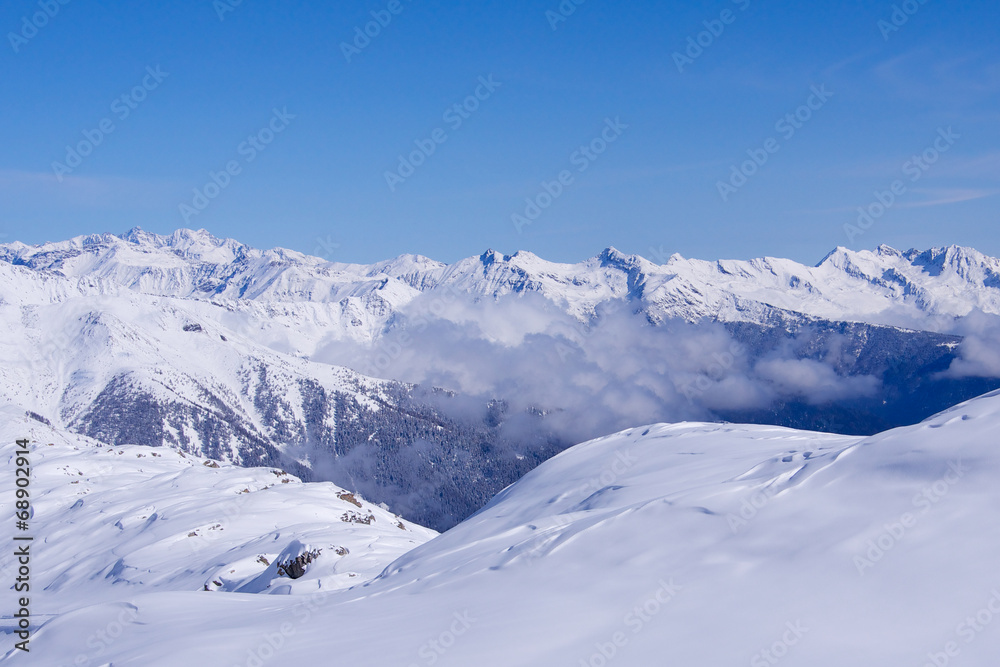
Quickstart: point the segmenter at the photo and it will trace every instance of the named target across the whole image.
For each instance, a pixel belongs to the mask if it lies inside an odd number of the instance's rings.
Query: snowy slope
[[[30,663],[17,654],[6,658],[10,664],[68,665],[96,632],[119,622],[122,634],[81,664],[137,665],[298,665],[302,664],[543,666],[560,665],[801,665],[805,666],[957,664],[988,667],[1000,656],[998,538],[1000,392],[958,406],[917,425],[862,439],[769,427],[688,423],[635,429],[580,445],[543,464],[461,525],[396,560],[381,577],[363,586],[322,596],[261,596],[149,590],[50,619],[34,637]]]
[[[49,301],[23,290],[10,289],[5,295],[20,296],[22,302],[0,304],[0,399],[35,411],[57,425],[116,444],[169,445],[179,450],[245,465],[285,465],[304,473],[318,460],[334,455],[338,405],[346,399],[376,411],[394,384],[365,378],[345,368],[318,364],[272,350],[255,342],[229,311],[200,301],[151,296],[129,292],[115,295],[63,293]]]
[[[239,468],[161,448],[135,446],[113,447],[45,425],[10,407],[2,409],[0,457],[11,471],[15,439],[31,439],[33,517],[30,534],[37,536],[31,574],[36,613],[42,618],[103,600],[115,600],[146,591],[247,591],[271,594],[345,588],[374,576],[399,555],[433,537],[433,532],[405,521],[329,483],[304,484],[283,470],[272,468]],[[276,564],[298,556],[301,550],[322,550],[304,576],[293,581],[276,573]],[[0,484],[5,527],[13,526],[14,477],[5,473]],[[6,575],[13,570],[11,550],[4,550],[0,570]]]

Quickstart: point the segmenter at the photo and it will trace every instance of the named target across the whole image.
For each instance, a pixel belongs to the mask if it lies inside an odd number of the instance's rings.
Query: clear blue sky
[[[7,0],[0,10],[3,107],[0,111],[0,234],[29,244],[138,226],[164,234],[180,227],[202,228],[261,247],[281,246],[363,263],[412,251],[449,262],[493,248],[508,253],[522,248],[557,261],[579,261],[610,245],[657,259],[659,251],[709,259],[769,255],[815,262],[837,245],[916,247],[958,243],[1000,256],[1000,8],[994,0],[908,0],[911,14],[896,13],[892,1],[818,3],[735,0],[676,2],[586,0],[565,20],[554,20],[560,0],[399,0],[399,13],[348,61],[343,48],[390,0],[348,2],[233,0],[182,0],[166,3]],[[570,185],[520,234],[510,219],[566,170]],[[385,174],[437,131],[446,141],[392,192]],[[779,150],[724,202],[718,187],[753,150],[760,158],[769,137]],[[863,234],[849,237],[844,228],[899,179],[900,196]],[[232,161],[237,172],[204,209],[185,221],[179,209]],[[66,147],[95,138],[103,120],[114,127],[71,172],[56,175],[53,162],[67,163]],[[948,151],[916,172],[904,163],[935,145],[940,128],[960,135],[937,144]],[[705,21],[721,35],[700,35],[707,46],[679,71],[675,57],[705,30]],[[815,108],[792,136],[775,124],[811,100]],[[245,142],[272,123],[275,108],[296,117],[275,121],[273,140],[260,151]],[[616,139],[594,160],[574,152],[603,134]],[[482,99],[466,119],[445,112],[478,90]],[[810,97],[813,86],[833,93],[828,101]],[[477,81],[491,76],[500,86],[491,91]],[[629,127],[605,131],[607,118]],[[35,16],[47,2],[54,17]],[[169,74],[159,82],[146,68]]]

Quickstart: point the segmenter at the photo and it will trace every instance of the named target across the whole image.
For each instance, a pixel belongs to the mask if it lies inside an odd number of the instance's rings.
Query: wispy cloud
[[[928,198],[923,201],[919,201],[899,204],[899,208],[922,208],[967,202],[1000,194],[1000,189],[951,188],[926,188],[924,189],[914,189],[913,193]]]
[[[930,47],[922,47],[898,55],[878,63],[871,68],[874,80],[901,98],[930,101],[936,104],[959,104],[966,105],[972,100],[980,99],[1000,92],[1000,66],[994,54],[985,52],[971,52],[958,57],[944,58]]]
[[[945,177],[952,177],[966,179],[981,179],[989,181],[1000,181],[1000,151],[975,156],[962,156],[956,155],[941,163],[936,169],[937,173]]]
[[[834,63],[822,70],[822,75],[823,81],[838,76],[843,70],[858,69],[853,66],[855,66],[866,61],[874,56],[876,52],[873,48],[855,54]],[[853,73],[848,76],[854,76]]]
[[[980,155],[964,155],[957,153],[950,153],[933,165],[933,177],[938,178],[959,179],[965,183],[974,180],[985,182],[1000,182],[1000,152],[992,152]],[[892,157],[879,157],[863,163],[847,164],[839,166],[834,165],[825,172],[831,177],[861,178],[868,179],[891,179],[899,177],[904,164],[912,160],[915,155],[919,155],[920,151],[914,150],[909,153],[900,153]],[[933,138],[933,132],[929,132],[928,137]]]

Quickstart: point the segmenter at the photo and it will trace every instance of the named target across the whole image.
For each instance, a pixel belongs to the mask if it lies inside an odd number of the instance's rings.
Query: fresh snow
[[[406,521],[330,483],[305,484],[283,470],[272,468],[244,468],[186,455],[164,447],[108,446],[89,438],[47,426],[10,407],[0,408],[0,458],[13,471],[15,439],[32,440],[30,460],[33,472],[30,489],[34,514],[29,534],[34,535],[32,569],[33,611],[41,617],[64,613],[85,605],[150,591],[241,590],[272,594],[304,593],[345,588],[375,576],[396,557],[431,538],[436,533]],[[293,558],[305,549],[322,552],[305,576],[295,580],[278,576],[274,569],[293,546]],[[6,527],[13,527],[14,474],[1,477],[0,492]],[[5,550],[0,567],[5,576],[16,568],[9,550]]]
[[[382,513],[371,526],[337,523],[336,488],[274,483],[272,472],[207,467],[162,450],[162,460],[136,457],[153,451],[132,447],[120,455],[98,444],[7,416],[5,443],[22,433],[36,440],[34,610],[41,622],[28,655],[8,653],[4,664],[141,666],[386,665],[527,666],[678,665],[941,665],[993,666],[1000,651],[1000,540],[998,536],[1000,393],[992,393],[910,426],[863,439],[772,427],[687,423],[636,428],[576,446],[541,465],[455,529],[418,546],[429,534],[409,525],[402,532]],[[198,590],[205,578],[232,576],[247,582],[255,554],[323,545],[322,563],[339,543],[371,548],[356,565],[320,571],[300,587],[275,579],[270,595]],[[184,546],[186,531],[207,529],[224,518],[220,508],[248,484],[259,505],[239,516],[220,542],[192,555]],[[6,526],[10,521],[11,482],[1,489]],[[354,588],[336,577],[349,570],[359,574]],[[376,564],[400,555],[375,579]]]

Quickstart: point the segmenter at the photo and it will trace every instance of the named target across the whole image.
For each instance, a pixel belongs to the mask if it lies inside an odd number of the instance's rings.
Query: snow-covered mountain
[[[308,480],[332,480],[425,525],[444,530],[472,513],[503,488],[569,444],[636,423],[660,420],[723,419],[865,433],[914,422],[945,407],[999,386],[1000,360],[989,369],[990,337],[965,339],[955,317],[1000,312],[1000,261],[963,248],[901,253],[882,246],[874,252],[835,251],[815,268],[775,259],[707,263],[673,256],[662,266],[611,249],[575,265],[549,263],[524,251],[508,257],[492,251],[449,265],[414,255],[366,266],[331,263],[288,250],[260,250],[189,229],[162,236],[135,229],[122,236],[106,234],[39,246],[0,245],[0,401],[36,413],[53,425],[117,445],[168,446],[184,453],[250,466],[281,467]]]
[[[546,462],[456,528],[402,555],[376,578],[348,589],[310,594],[280,587],[267,596],[178,590],[167,576],[126,588],[93,584],[101,598],[77,597],[67,585],[60,600],[40,589],[36,604],[61,609],[33,635],[30,665],[298,665],[302,664],[544,666],[685,664],[810,666],[959,664],[987,667],[1000,655],[1000,636],[993,629],[1000,602],[996,569],[1000,546],[996,530],[1000,466],[994,435],[1000,430],[1000,392],[959,405],[918,425],[867,437],[849,437],[762,426],[687,423],[636,428],[576,446]],[[49,510],[71,502],[70,475],[48,493],[34,520],[39,536],[59,525],[85,554],[94,540],[85,522],[101,505],[87,501],[58,515]],[[127,460],[105,450],[45,453],[44,437],[33,454],[47,461],[46,480],[86,467],[81,461]],[[38,542],[38,576],[53,578],[49,567],[64,557]],[[184,570],[190,556],[159,548],[152,553]],[[161,485],[140,499],[149,512],[162,508]],[[246,482],[232,480],[203,495],[226,494]],[[127,529],[150,518],[120,516]],[[265,534],[282,519],[259,518]],[[248,472],[207,471],[219,480]],[[25,659],[11,651],[4,659],[15,666]]]
[[[519,459],[513,452],[484,453],[478,445],[481,440],[499,443],[503,440],[483,420],[453,420],[440,411],[450,403],[446,392],[429,395],[409,385],[366,377],[343,367],[317,363],[277,351],[254,340],[257,330],[281,329],[266,320],[246,320],[229,309],[207,301],[148,295],[106,285],[93,291],[85,279],[77,281],[9,265],[3,272],[8,280],[0,289],[0,401],[35,413],[53,425],[118,445],[168,446],[184,453],[250,466],[282,467],[311,481],[336,479],[353,491],[374,492],[379,501],[392,502],[395,510],[440,526],[452,525],[541,460],[543,448]]]
[[[789,312],[817,319],[908,327],[946,333],[951,320],[976,310],[1000,315],[1000,260],[960,246],[902,252],[883,245],[873,251],[838,248],[813,267],[774,257],[742,261],[701,261],[673,255],[662,265],[609,248],[593,258],[577,264],[554,264],[525,251],[505,255],[492,251],[448,265],[412,254],[370,265],[333,263],[285,249],[258,250],[229,239],[219,239],[204,231],[179,230],[167,237],[134,229],[123,235],[103,234],[36,246],[14,243],[0,246],[0,260],[45,275],[65,276],[89,293],[107,293],[123,288],[141,293],[231,304],[241,312],[282,319],[301,331],[282,342],[284,350],[311,354],[320,340],[331,337],[365,340],[376,339],[396,313],[423,293],[447,291],[494,299],[511,294],[538,293],[576,318],[587,319],[605,302],[626,298],[656,321],[672,318],[763,323]]]

